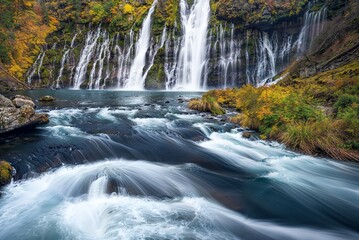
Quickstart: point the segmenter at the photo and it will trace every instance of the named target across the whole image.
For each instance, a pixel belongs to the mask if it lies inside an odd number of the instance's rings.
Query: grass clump
[[[224,110],[215,99],[216,98],[206,95],[205,95],[200,99],[192,99],[189,103],[189,108],[195,110],[205,112],[209,112],[213,114],[220,115],[224,114],[225,112]]]

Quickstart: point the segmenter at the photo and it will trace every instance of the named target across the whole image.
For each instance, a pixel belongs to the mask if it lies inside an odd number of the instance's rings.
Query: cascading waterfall
[[[280,71],[285,68],[289,62],[292,54],[293,46],[293,36],[291,35],[282,37],[282,39],[286,39],[280,44],[278,38],[277,33],[272,34],[272,36],[265,32],[258,32],[258,39],[255,45],[255,53],[254,58],[250,58],[248,42],[249,40],[248,34],[245,46],[245,51],[246,69],[245,67],[246,75],[246,82],[251,84],[260,86],[271,82],[273,77]]]
[[[38,83],[42,82],[41,81],[41,68],[43,64],[44,56],[45,58],[46,51],[44,51],[40,59],[39,63],[38,72],[37,70],[38,78]]]
[[[106,83],[106,78],[103,78],[103,70],[105,62],[105,60],[108,60],[110,56],[111,52],[110,51],[110,41],[108,33],[104,31],[103,33],[102,31],[101,37],[103,40],[103,42],[97,46],[97,51],[96,55],[97,57],[94,63],[93,64],[92,69],[90,73],[90,79],[88,87],[90,89],[96,89],[96,90],[100,89],[101,81],[102,80],[104,80],[103,85],[107,84]],[[108,73],[106,73],[107,77]],[[96,72],[97,69],[97,74]]]
[[[61,60],[61,67],[59,71],[59,74],[56,81],[56,89],[58,89],[60,88],[60,84],[63,74],[63,73],[65,66],[66,62],[68,62],[71,55],[74,49],[75,40],[76,40],[78,33],[76,33],[72,39],[71,41],[70,48],[66,50],[66,44],[64,48],[65,51]],[[73,67],[71,70],[70,79],[72,76]]]
[[[76,65],[76,61],[74,53],[75,46],[75,42],[79,33],[81,33],[81,31],[75,34],[71,42],[70,49],[71,47],[68,60],[68,64],[71,66],[69,74],[69,78],[70,82],[69,84],[71,85],[72,83],[74,72]]]
[[[180,39],[175,37],[176,33],[174,29],[172,33],[170,36],[169,36],[165,44],[165,57],[164,70],[166,77],[166,90],[170,90],[175,86],[176,82],[176,71],[178,64],[178,57],[180,49],[180,45],[181,43]]]
[[[298,39],[296,43],[298,55],[303,55],[306,51],[311,49],[313,42],[319,34],[323,29],[324,27],[324,23],[327,17],[328,11],[327,7],[323,6],[320,10],[315,12],[311,12],[312,3],[308,3],[308,9],[304,16],[304,19],[303,26]]]
[[[75,89],[85,88],[92,89],[113,88],[131,90],[143,90],[149,73],[155,62],[159,49],[164,48],[164,58],[162,55],[164,78],[159,80],[164,81],[166,90],[188,90],[193,91],[205,89],[209,87],[220,87],[224,88],[236,86],[246,83],[257,85],[267,84],[273,81],[273,77],[286,67],[294,57],[299,56],[309,49],[315,39],[323,29],[328,10],[325,6],[316,12],[311,11],[312,4],[308,4],[308,9],[304,16],[303,26],[299,36],[290,31],[278,32],[247,30],[244,35],[236,31],[234,25],[219,24],[212,29],[208,29],[210,12],[209,0],[194,0],[191,6],[186,0],[179,1],[181,24],[175,23],[172,29],[164,26],[162,36],[151,36],[151,24],[157,1],[152,4],[143,22],[141,31],[137,34],[131,29],[126,36],[118,34],[113,37],[105,30],[99,27],[88,32],[79,58],[75,60],[74,45],[77,35],[72,39],[70,48],[63,48],[58,74],[52,83],[53,87],[59,88],[69,84]],[[47,49],[43,49],[28,73],[28,82],[41,82],[41,68]],[[55,72],[57,61],[48,70],[51,79]],[[64,76],[68,78],[66,83]]]
[[[278,41],[276,37],[274,38],[270,41],[267,33],[263,33],[262,35],[259,39],[259,43],[257,47],[257,60],[258,62],[256,72],[256,78],[257,82],[260,81],[265,81],[269,77],[274,77],[276,74],[276,68],[277,64],[276,64],[278,52]]]
[[[221,24],[219,30],[219,35],[217,38],[219,43],[220,53],[219,62],[220,60],[220,71],[219,82],[223,88],[227,88],[229,86],[235,86],[235,82],[238,76],[237,73],[237,67],[240,63],[240,58],[241,50],[239,46],[241,46],[241,41],[234,41],[234,26],[232,25],[231,27],[229,44],[225,37],[226,31]]]
[[[100,27],[96,30],[90,31],[87,35],[85,45],[81,53],[81,55],[80,59],[76,68],[76,72],[73,80],[74,84],[73,89],[80,89],[81,85],[85,81],[85,77],[87,72],[87,68],[96,49],[97,42],[101,34],[101,29]]]
[[[175,89],[190,90],[200,90],[205,87],[203,83],[205,72],[205,68],[207,52],[207,33],[210,14],[210,0],[195,0],[190,10],[186,0],[181,0],[180,5],[181,20],[183,32],[178,64],[176,71],[178,72],[178,78],[176,82]]]
[[[131,90],[144,90],[144,80],[143,76],[144,72],[144,68],[146,64],[146,55],[148,50],[150,46],[151,30],[152,14],[153,14],[158,1],[155,0],[152,5],[150,9],[148,14],[144,20],[138,41],[136,44],[136,55],[133,61],[131,68],[129,77],[125,84],[124,89]]]
[[[45,49],[42,50],[38,56],[34,63],[30,69],[30,73],[28,75],[27,80],[28,84],[32,84],[32,80],[33,80],[35,74],[40,72],[44,57],[45,57],[46,51],[46,47],[45,45]],[[38,76],[38,77],[40,81],[40,76]]]
[[[165,29],[164,27],[160,42],[159,44],[155,44],[154,47],[153,51],[149,54],[150,62],[148,67],[143,75],[142,80],[143,83],[145,83],[146,78],[154,63],[155,58],[159,50],[159,49],[163,48],[166,40],[167,29],[165,25]]]
[[[121,48],[119,45],[119,36],[117,36],[115,48],[115,52],[117,57],[117,88],[121,88],[124,86],[125,82],[128,78],[130,72],[131,64],[131,60],[133,56],[134,46],[134,33],[131,28],[129,35],[125,36],[124,42],[124,46]]]
[[[65,63],[69,55],[69,53],[71,49],[67,49],[64,53],[64,54],[61,60],[61,66],[58,77],[57,76],[56,85],[56,89],[59,89],[60,87],[60,83],[63,73],[65,65]]]

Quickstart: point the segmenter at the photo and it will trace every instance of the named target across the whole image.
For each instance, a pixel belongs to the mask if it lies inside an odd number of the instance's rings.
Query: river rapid
[[[2,189],[0,200],[0,239],[37,239],[206,239],[359,239],[358,227],[359,223],[359,165],[355,163],[341,162],[294,153],[278,143],[242,138],[242,127],[227,122],[222,119],[187,109],[187,101],[202,94],[194,92],[152,92],[44,90],[20,92],[35,99],[48,94],[55,97],[58,101],[47,103],[37,102],[39,112],[49,113],[50,123],[30,132],[18,134],[14,137],[0,140],[0,158],[11,162],[17,171],[13,182]]]

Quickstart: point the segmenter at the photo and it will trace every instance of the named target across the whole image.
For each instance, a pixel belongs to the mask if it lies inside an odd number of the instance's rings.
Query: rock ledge
[[[47,114],[39,114],[35,113],[35,105],[31,98],[25,96],[17,95],[11,100],[7,98],[0,94],[0,136],[14,131],[21,130],[25,130],[32,129],[40,125],[48,123],[49,119]]]

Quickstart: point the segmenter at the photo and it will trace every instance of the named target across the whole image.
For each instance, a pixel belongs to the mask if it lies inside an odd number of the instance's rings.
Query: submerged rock
[[[242,133],[242,137],[244,138],[248,138],[247,139],[251,138],[251,137],[253,133],[251,132],[246,131]]]
[[[11,101],[2,95],[0,93],[0,135],[8,133],[13,131],[20,130],[25,130],[34,128],[39,125],[48,123],[49,121],[47,114],[36,114],[34,109],[35,105],[31,99],[25,96],[17,95]]]
[[[54,97],[47,95],[42,97],[38,100],[40,101],[47,102],[51,102],[56,100]]]

